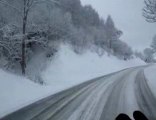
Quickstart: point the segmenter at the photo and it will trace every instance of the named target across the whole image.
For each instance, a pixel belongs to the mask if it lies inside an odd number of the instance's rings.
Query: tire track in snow
[[[156,99],[152,92],[151,91],[148,85],[147,80],[144,74],[144,71],[142,70],[140,70],[137,75],[136,78],[135,90],[139,92],[136,92],[137,103],[138,103],[140,110],[144,112],[149,119],[152,120],[156,119]]]
[[[96,83],[94,83],[87,87],[89,88],[85,89],[87,88],[81,88],[84,90],[77,91],[73,94],[69,96],[68,95],[68,99],[61,102],[62,103],[54,104],[54,105],[50,107],[51,108],[45,111],[47,112],[44,112],[38,116],[32,119],[33,120],[52,120],[50,119],[55,120],[56,118],[56,120],[60,119],[58,120],[62,120],[66,119],[67,116],[69,116],[73,110],[74,108],[75,110],[74,106],[68,110],[68,112],[66,112],[66,108],[69,107],[72,102],[75,101],[85,93],[87,94],[91,94],[89,93],[93,90],[91,89],[95,89],[100,83],[98,80]],[[81,102],[81,100],[79,100],[79,105]],[[85,99],[85,96],[83,96],[83,99]],[[69,112],[70,110],[71,112]]]
[[[109,87],[113,85],[111,84],[115,84],[113,83],[118,81],[115,79],[114,78],[116,77],[120,77],[120,72],[119,75],[117,74],[113,76],[113,79],[112,77],[110,77],[105,80],[101,81],[101,85],[96,89],[92,92],[93,93],[89,96],[88,97],[83,103],[71,116],[68,120],[98,120],[100,118],[103,108],[104,104],[102,103],[106,103],[103,101],[106,101],[106,93],[107,95],[109,91]],[[127,72],[126,70],[125,72]],[[122,79],[122,76],[121,77]]]
[[[122,112],[126,113],[125,108],[127,104],[125,100],[126,100],[127,93],[125,92],[127,92],[126,88],[128,85],[127,86],[127,81],[129,80],[128,78],[134,74],[131,74],[137,72],[137,70],[133,69],[131,69],[126,71],[128,72],[121,77],[122,78],[117,78],[115,82],[110,86],[109,85],[108,92],[109,90],[109,95],[106,102],[101,115],[100,120],[114,120],[117,115]]]

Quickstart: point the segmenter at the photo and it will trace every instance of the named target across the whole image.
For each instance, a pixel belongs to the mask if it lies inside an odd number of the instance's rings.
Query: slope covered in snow
[[[54,90],[53,87],[45,86],[41,86],[38,84],[36,84],[28,79],[25,78],[20,76],[14,75],[10,73],[8,73],[2,70],[0,70],[0,117],[1,117],[20,108],[25,106],[47,96],[53,92],[58,92],[56,88]]]
[[[96,77],[102,76],[106,74],[120,70],[126,68],[134,66],[142,65],[145,64],[141,61],[137,59],[133,59],[128,61],[124,61],[120,60],[115,57],[111,56],[108,56],[106,53],[104,56],[100,57],[94,53],[90,52],[88,52],[82,55],[78,55],[73,52],[69,47],[64,45],[59,52],[53,61],[48,64],[48,66],[46,70],[42,73],[42,78],[46,81],[46,85],[42,86],[39,85],[32,82],[26,78],[8,73],[6,71],[0,70],[0,117],[1,117],[7,114],[25,106],[38,100],[50,95],[78,84]]]
[[[149,67],[144,70],[145,75],[150,88],[151,88],[151,89],[154,94],[155,95],[156,95],[156,72],[155,74],[156,68],[156,64],[151,64]],[[155,96],[155,97],[156,97],[156,96]]]
[[[57,85],[58,81],[60,84],[63,83],[63,85],[67,83],[69,86],[69,84],[73,84],[81,82],[85,80],[90,80],[90,79],[105,75],[119,70],[135,66],[144,65],[145,63],[139,59],[135,58],[128,61],[121,60],[113,56],[108,56],[108,54],[106,53],[102,56],[100,57],[95,53],[88,51],[88,52],[81,55],[78,55],[73,52],[70,48],[69,46],[63,45],[61,48],[61,49],[54,60],[49,64],[47,69],[46,70],[43,74],[45,80],[50,84],[55,85],[55,82]]]

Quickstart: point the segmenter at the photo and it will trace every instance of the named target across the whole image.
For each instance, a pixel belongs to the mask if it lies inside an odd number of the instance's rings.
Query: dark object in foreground
[[[141,112],[139,111],[135,111],[133,114],[134,119],[137,120],[148,120],[146,116]],[[122,113],[118,115],[115,120],[131,120],[129,116],[125,114]]]
[[[141,112],[139,111],[135,111],[133,114],[134,119],[137,120],[148,120],[146,116]]]
[[[131,120],[128,115],[121,113],[123,114],[119,114],[116,118],[115,120]]]

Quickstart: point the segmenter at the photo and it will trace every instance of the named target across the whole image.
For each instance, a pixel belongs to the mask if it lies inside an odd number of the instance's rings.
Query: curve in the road
[[[102,77],[100,77],[94,80],[87,82],[59,93],[37,102],[13,113],[1,119],[4,120],[114,120],[117,115],[122,112],[127,114],[131,117],[134,110],[141,110],[152,120],[156,119],[156,99],[152,93],[147,83],[143,70],[146,67],[137,67],[135,68],[125,69],[125,70],[115,73]]]

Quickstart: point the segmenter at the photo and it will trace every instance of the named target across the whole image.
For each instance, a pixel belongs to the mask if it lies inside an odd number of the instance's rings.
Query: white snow
[[[41,86],[37,84],[35,84],[29,80],[23,77],[11,74],[12,73],[8,73],[2,70],[0,70],[0,118],[5,115],[16,110],[32,103],[51,94],[58,92],[58,91],[62,89],[57,89],[57,87],[53,88],[53,86]]]
[[[147,79],[148,84],[152,91],[152,92],[156,97],[156,64],[152,64],[144,70],[145,75]]]
[[[32,82],[26,78],[8,73],[6,71],[0,70],[0,118],[5,115],[16,110],[21,108],[36,101],[45,97],[63,90],[83,82],[91,79],[97,77],[110,73],[126,68],[140,65],[144,65],[145,63],[138,59],[134,59],[127,61],[122,61],[112,56],[108,56],[106,53],[104,56],[100,57],[94,53],[90,52],[88,52],[82,55],[78,55],[73,52],[72,51],[68,46],[64,45],[63,44],[60,51],[54,60],[49,64],[47,68],[42,74],[42,78],[45,80],[47,84],[45,86],[41,86]]]
[[[62,46],[60,51],[58,54],[57,58],[51,62],[46,70],[43,74],[44,78],[45,78],[46,82],[55,86],[55,83],[57,86],[59,82],[59,85],[71,85],[83,82],[84,81],[111,73],[119,70],[135,66],[144,65],[145,63],[139,59],[136,58],[128,61],[119,60],[119,59],[113,56],[108,56],[106,52],[102,57],[99,57],[96,53],[88,52],[82,55],[78,55],[73,52],[69,47],[70,46],[63,45],[65,46]]]

